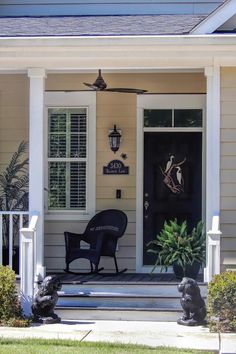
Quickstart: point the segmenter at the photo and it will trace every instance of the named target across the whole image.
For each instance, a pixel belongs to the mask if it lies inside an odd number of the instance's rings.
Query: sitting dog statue
[[[192,326],[202,325],[206,323],[205,319],[206,315],[206,308],[205,303],[200,293],[200,289],[197,283],[194,279],[190,278],[184,277],[181,282],[178,286],[178,291],[183,294],[180,302],[183,309],[183,316],[177,320],[177,323],[181,325]]]
[[[58,323],[62,320],[54,313],[54,308],[56,304],[58,299],[58,295],[57,291],[61,289],[60,281],[57,276],[51,275],[44,278],[42,282],[39,286],[38,290],[34,298],[33,303],[31,309],[32,309],[33,317],[34,322],[42,323],[46,324],[51,323]]]

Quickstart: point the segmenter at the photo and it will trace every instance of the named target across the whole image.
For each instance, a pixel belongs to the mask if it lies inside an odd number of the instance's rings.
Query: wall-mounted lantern
[[[111,150],[115,153],[119,150],[121,137],[121,133],[116,129],[116,125],[115,124],[113,130],[109,133],[108,138],[109,136],[109,141]]]

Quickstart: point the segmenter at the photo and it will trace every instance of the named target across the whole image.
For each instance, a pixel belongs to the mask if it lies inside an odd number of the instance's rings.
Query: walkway
[[[208,328],[202,327],[189,327],[181,326],[174,322],[114,321],[63,321],[59,324],[43,325],[34,325],[29,328],[14,328],[0,327],[0,336],[6,338],[34,338],[57,339],[70,339],[74,340],[99,342],[100,341],[109,342],[130,343],[146,345],[153,347],[160,346],[166,346],[184,348],[188,348],[204,350],[219,350],[219,338],[218,334],[209,333]],[[236,334],[221,334],[221,353],[236,353]]]

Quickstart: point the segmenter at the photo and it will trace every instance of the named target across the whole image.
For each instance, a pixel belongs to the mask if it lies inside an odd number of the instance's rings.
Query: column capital
[[[31,78],[46,78],[47,75],[46,72],[45,68],[29,68],[28,71],[28,77]]]
[[[206,77],[209,76],[213,76],[214,74],[214,67],[212,66],[207,66],[209,67],[205,67],[204,70],[204,74]]]

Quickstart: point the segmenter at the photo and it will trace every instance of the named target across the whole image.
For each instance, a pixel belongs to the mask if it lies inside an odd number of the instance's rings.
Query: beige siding
[[[135,271],[135,263],[136,243],[135,234],[136,186],[136,96],[135,94],[131,94],[104,92],[97,92],[97,154],[96,183],[96,211],[108,208],[119,208],[125,211],[128,217],[128,225],[126,233],[124,237],[120,239],[118,252],[117,253],[119,267],[127,267],[129,272]],[[104,78],[111,87],[134,87],[146,89],[150,92],[157,93],[205,93],[205,79],[203,75],[198,73],[192,74],[181,73],[175,74],[108,74],[104,73]],[[77,232],[83,231],[87,222],[59,222],[47,221],[45,225],[45,259],[47,268],[52,271],[60,271],[65,267],[64,258],[65,253],[63,231],[67,230]],[[94,82],[96,74],[80,74],[74,75],[58,74],[48,75],[46,82],[46,90],[80,90],[85,88],[82,82]],[[119,176],[103,176],[102,171],[103,167],[111,160],[115,158],[121,159],[120,155],[122,152],[127,154],[127,159],[124,161],[125,165],[130,167],[130,171],[129,175]],[[122,131],[122,141],[120,150],[115,154],[109,149],[108,140],[108,131],[115,123]],[[114,270],[113,259],[103,259],[100,264],[108,270]],[[123,198],[119,200],[115,199],[115,195],[116,189],[121,189]],[[75,269],[79,267],[86,268],[86,263],[80,261],[80,264],[75,264]]]
[[[236,267],[236,114],[236,68],[223,68],[221,71],[221,220],[222,242],[221,263],[222,269],[233,267]]]
[[[28,114],[29,110],[28,89],[28,79],[26,75],[0,75],[0,171],[2,171],[8,163],[12,155],[16,150],[19,144],[23,140],[28,141]]]
[[[97,157],[96,180],[96,211],[108,208],[120,208],[126,212],[129,222],[125,236],[120,241],[117,255],[119,267],[127,267],[130,272],[135,270],[136,241],[135,237],[136,181],[136,94],[108,93],[97,93]],[[29,81],[26,75],[0,75],[0,169],[4,168],[21,140],[28,140],[29,112]],[[147,89],[151,93],[205,93],[205,79],[203,75],[198,73],[192,74],[182,73],[174,74],[103,74],[110,87],[134,87]],[[65,253],[63,231],[83,232],[87,222],[63,221],[45,221],[45,264],[49,271],[61,271],[65,268],[64,257]],[[46,90],[80,90],[85,88],[82,82],[93,82],[97,74],[72,75],[66,74],[47,75],[46,84]],[[120,158],[122,151],[128,155],[124,163],[131,168],[128,176],[104,176],[101,169],[113,158]],[[108,144],[108,131],[115,123],[122,131],[122,141],[120,149],[115,156],[110,150]],[[114,270],[113,259],[104,259],[100,264],[108,270]],[[115,192],[118,188],[122,190],[122,200],[115,199]],[[230,129],[232,120],[230,116],[225,124],[225,129]],[[75,268],[87,268],[87,263],[75,264]],[[226,164],[231,162],[225,161]]]

